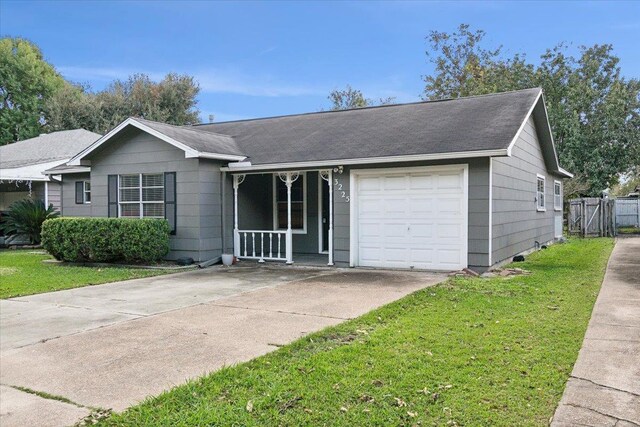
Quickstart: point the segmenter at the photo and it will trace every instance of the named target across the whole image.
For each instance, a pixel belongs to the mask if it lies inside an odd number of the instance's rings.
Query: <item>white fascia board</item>
[[[65,169],[51,170],[44,171],[43,174],[50,176],[54,176],[59,175],[77,173],[89,173],[91,170],[91,168],[86,166],[80,166],[76,167],[70,167]]]
[[[279,163],[250,166],[231,165],[221,168],[222,171],[230,171],[235,172],[265,170],[276,169],[287,169],[321,167],[330,167],[338,165],[358,165],[388,163],[440,160],[458,159],[480,157],[507,156],[507,149],[497,149],[495,150],[488,150],[427,154],[405,155],[380,157],[341,159],[322,161],[294,162],[288,163]]]
[[[204,152],[196,152],[196,154],[185,154],[185,158],[196,158],[211,159],[229,161],[240,162],[246,158],[246,156],[236,155],[223,154]]]
[[[572,178],[575,176],[572,173],[560,167],[559,166],[558,170],[560,173],[564,175],[568,178]]]
[[[542,95],[542,91],[540,88],[539,92],[526,115],[514,137],[510,143],[507,149],[507,155],[511,157],[513,147],[517,141],[527,123],[529,118],[533,112],[539,100]],[[546,113],[546,108],[545,111]]]
[[[70,166],[78,166],[83,165],[82,159],[97,149],[125,127],[131,125],[180,149],[185,152],[185,158],[206,158],[230,161],[236,161],[243,160],[246,156],[230,155],[226,155],[214,153],[206,153],[200,152],[138,121],[133,118],[128,118],[90,146],[72,158],[68,163]]]

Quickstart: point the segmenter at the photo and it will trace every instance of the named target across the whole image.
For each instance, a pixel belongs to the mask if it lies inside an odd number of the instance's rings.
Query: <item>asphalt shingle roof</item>
[[[183,126],[178,126],[146,120],[147,119],[135,118],[133,119],[199,152],[234,155],[243,155],[232,137],[225,135],[212,132],[205,132],[198,130],[198,128]]]
[[[192,128],[202,133],[213,132],[231,137],[240,153],[247,156],[252,165],[293,162],[333,160],[407,155],[506,149],[522,124],[540,92],[538,88],[503,93],[438,101],[432,101],[339,111],[325,112],[198,125]]]
[[[101,135],[82,129],[75,129],[44,134],[37,137],[2,146],[0,146],[0,168],[5,169],[15,168],[60,160],[69,159],[79,152],[83,150],[101,137]]]

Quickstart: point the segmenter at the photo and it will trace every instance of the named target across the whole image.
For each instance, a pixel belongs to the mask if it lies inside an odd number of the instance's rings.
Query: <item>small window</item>
[[[83,190],[83,202],[86,204],[91,203],[91,185],[89,181],[84,181]]]
[[[562,195],[562,185],[560,181],[554,181],[554,208],[557,212],[558,211],[562,210],[562,204],[563,200]]]
[[[294,232],[302,233],[306,233],[306,174],[300,174],[299,178],[291,184],[291,227]],[[274,229],[286,230],[288,225],[287,192],[286,184],[276,175],[274,177]]]
[[[160,174],[139,174],[119,175],[119,190],[118,188],[119,216],[122,217],[155,218],[164,218],[164,176],[161,172]]]
[[[75,181],[75,204],[91,204],[91,185],[89,181]]]
[[[546,211],[545,202],[546,204],[545,195],[545,177],[541,175],[537,175],[537,187],[536,202],[536,206],[538,211]]]

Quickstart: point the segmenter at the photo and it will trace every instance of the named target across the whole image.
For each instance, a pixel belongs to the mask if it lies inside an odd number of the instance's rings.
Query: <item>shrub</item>
[[[169,234],[170,230],[168,221],[161,219],[89,218],[76,218],[66,217],[49,220],[44,223],[42,229],[42,244],[45,249],[58,260],[78,262],[116,262],[121,261],[133,263],[158,261],[169,252]]]
[[[11,204],[8,211],[3,215],[3,219],[0,227],[6,236],[17,236],[22,235],[27,237],[31,244],[38,244],[41,240],[41,229],[44,222],[48,219],[55,218],[60,215],[51,204],[47,208],[42,200],[36,200],[28,198],[17,201]]]

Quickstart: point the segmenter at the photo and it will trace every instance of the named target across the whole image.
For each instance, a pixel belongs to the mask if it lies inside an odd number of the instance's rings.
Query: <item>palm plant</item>
[[[11,204],[8,211],[4,213],[0,225],[0,229],[8,236],[15,236],[19,235],[26,236],[29,240],[31,244],[39,244],[41,240],[41,228],[43,223],[48,219],[55,218],[60,215],[51,204],[47,208],[43,201],[26,198],[18,201]]]

